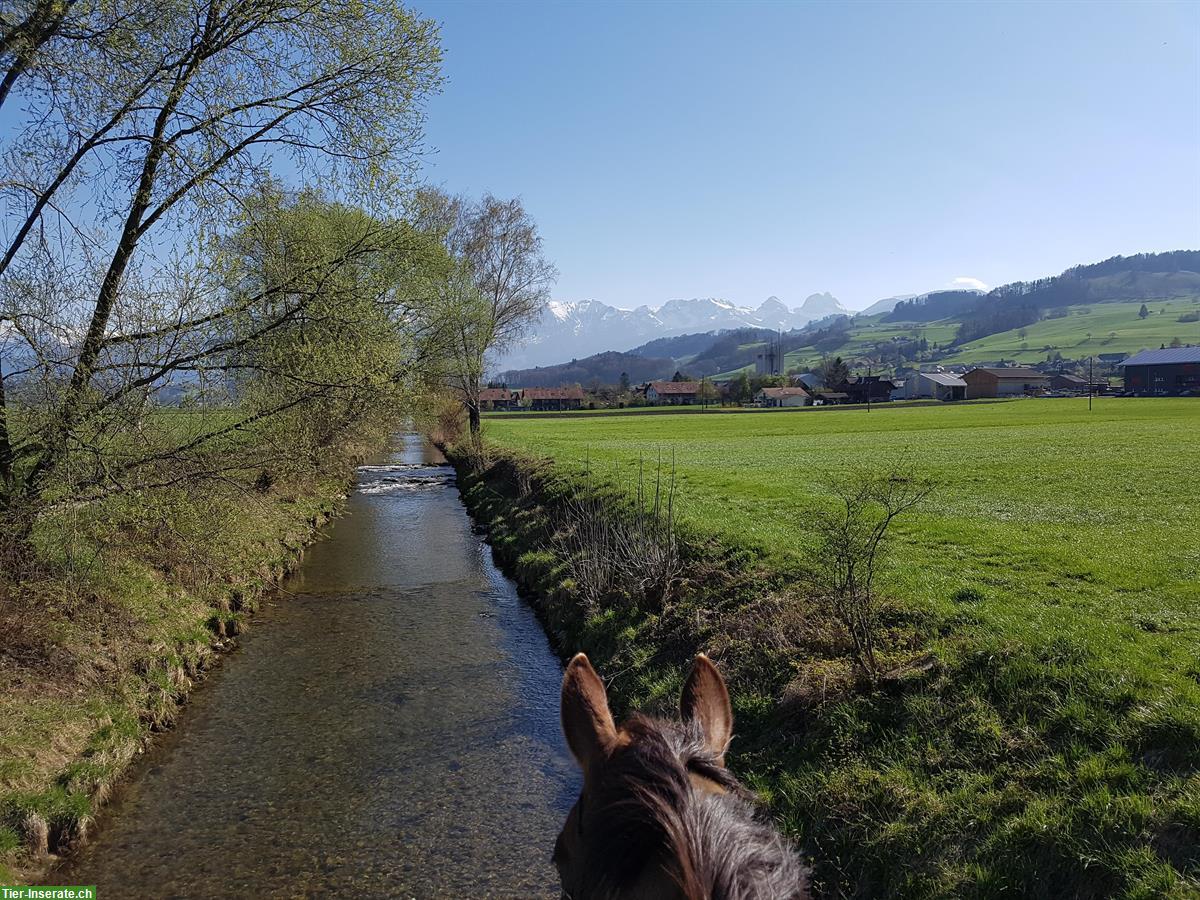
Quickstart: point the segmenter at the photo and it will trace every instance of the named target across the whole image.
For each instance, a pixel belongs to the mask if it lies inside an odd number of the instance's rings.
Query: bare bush
[[[878,567],[888,548],[888,533],[894,519],[920,504],[934,488],[934,483],[904,473],[892,471],[884,474],[858,473],[834,487],[839,502],[834,510],[818,516],[815,527],[820,539],[816,567],[816,582],[819,596],[849,633],[854,645],[856,659],[866,675],[874,681],[879,672],[876,650],[878,636],[880,599],[875,583]]]
[[[675,521],[675,472],[673,460],[668,474],[660,461],[653,476],[653,484],[648,486],[644,463],[639,462],[638,478],[631,508],[623,510],[597,490],[589,467],[583,484],[563,505],[555,538],[556,545],[567,561],[572,576],[586,603],[596,608],[620,594],[637,596],[659,606],[668,600],[681,579],[683,568]]]

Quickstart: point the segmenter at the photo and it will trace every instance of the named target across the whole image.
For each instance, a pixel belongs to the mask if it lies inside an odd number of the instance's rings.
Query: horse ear
[[[724,754],[732,737],[733,729],[733,716],[729,694],[724,680],[714,664],[703,654],[699,654],[695,659],[681,695],[681,718],[686,722],[697,722],[704,735],[707,748],[716,755],[719,764],[724,766]]]
[[[608,706],[605,687],[584,653],[579,653],[569,662],[564,675],[561,693],[561,724],[569,748],[586,775],[596,762],[606,755],[617,737],[615,724]]]

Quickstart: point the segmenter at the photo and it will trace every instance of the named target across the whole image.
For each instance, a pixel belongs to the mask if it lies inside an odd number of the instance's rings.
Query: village
[[[813,371],[784,375],[761,371],[752,375],[744,371],[731,378],[695,380],[678,371],[672,379],[625,386],[594,385],[587,389],[578,384],[547,388],[513,388],[496,384],[479,392],[479,408],[487,412],[550,412],[589,409],[688,406],[741,407],[771,409],[910,401],[953,401],[1026,397],[1064,397],[1094,395],[1146,396],[1200,396],[1200,345],[1141,351],[1109,366],[1120,372],[1114,379],[1064,370],[1044,371],[1024,366],[936,366],[927,371],[908,371],[901,378],[870,374],[851,375],[842,360]],[[831,379],[827,373],[841,370],[842,377]]]

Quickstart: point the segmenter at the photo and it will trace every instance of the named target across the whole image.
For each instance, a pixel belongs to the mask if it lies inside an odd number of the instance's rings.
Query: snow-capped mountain
[[[850,314],[831,294],[811,294],[798,309],[793,309],[777,297],[771,296],[756,308],[742,306],[717,298],[673,299],[656,308],[644,305],[632,310],[620,309],[596,300],[572,302],[550,300],[523,345],[514,348],[495,363],[498,370],[558,363],[610,350],[623,352],[655,338],[744,327],[762,327],[788,330],[801,327],[810,321],[834,314]]]

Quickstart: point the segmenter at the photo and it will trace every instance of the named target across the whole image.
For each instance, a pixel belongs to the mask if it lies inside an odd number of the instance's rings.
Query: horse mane
[[[719,761],[717,754],[708,749],[698,724],[667,722],[636,715],[621,726],[625,739],[605,764],[601,778],[588,795],[592,825],[584,838],[591,877],[586,896],[591,900],[626,897],[653,865],[661,868],[687,900],[778,900],[808,897],[804,884],[807,875],[794,850],[761,815],[751,795]],[[693,787],[692,775],[713,783],[712,792]]]

